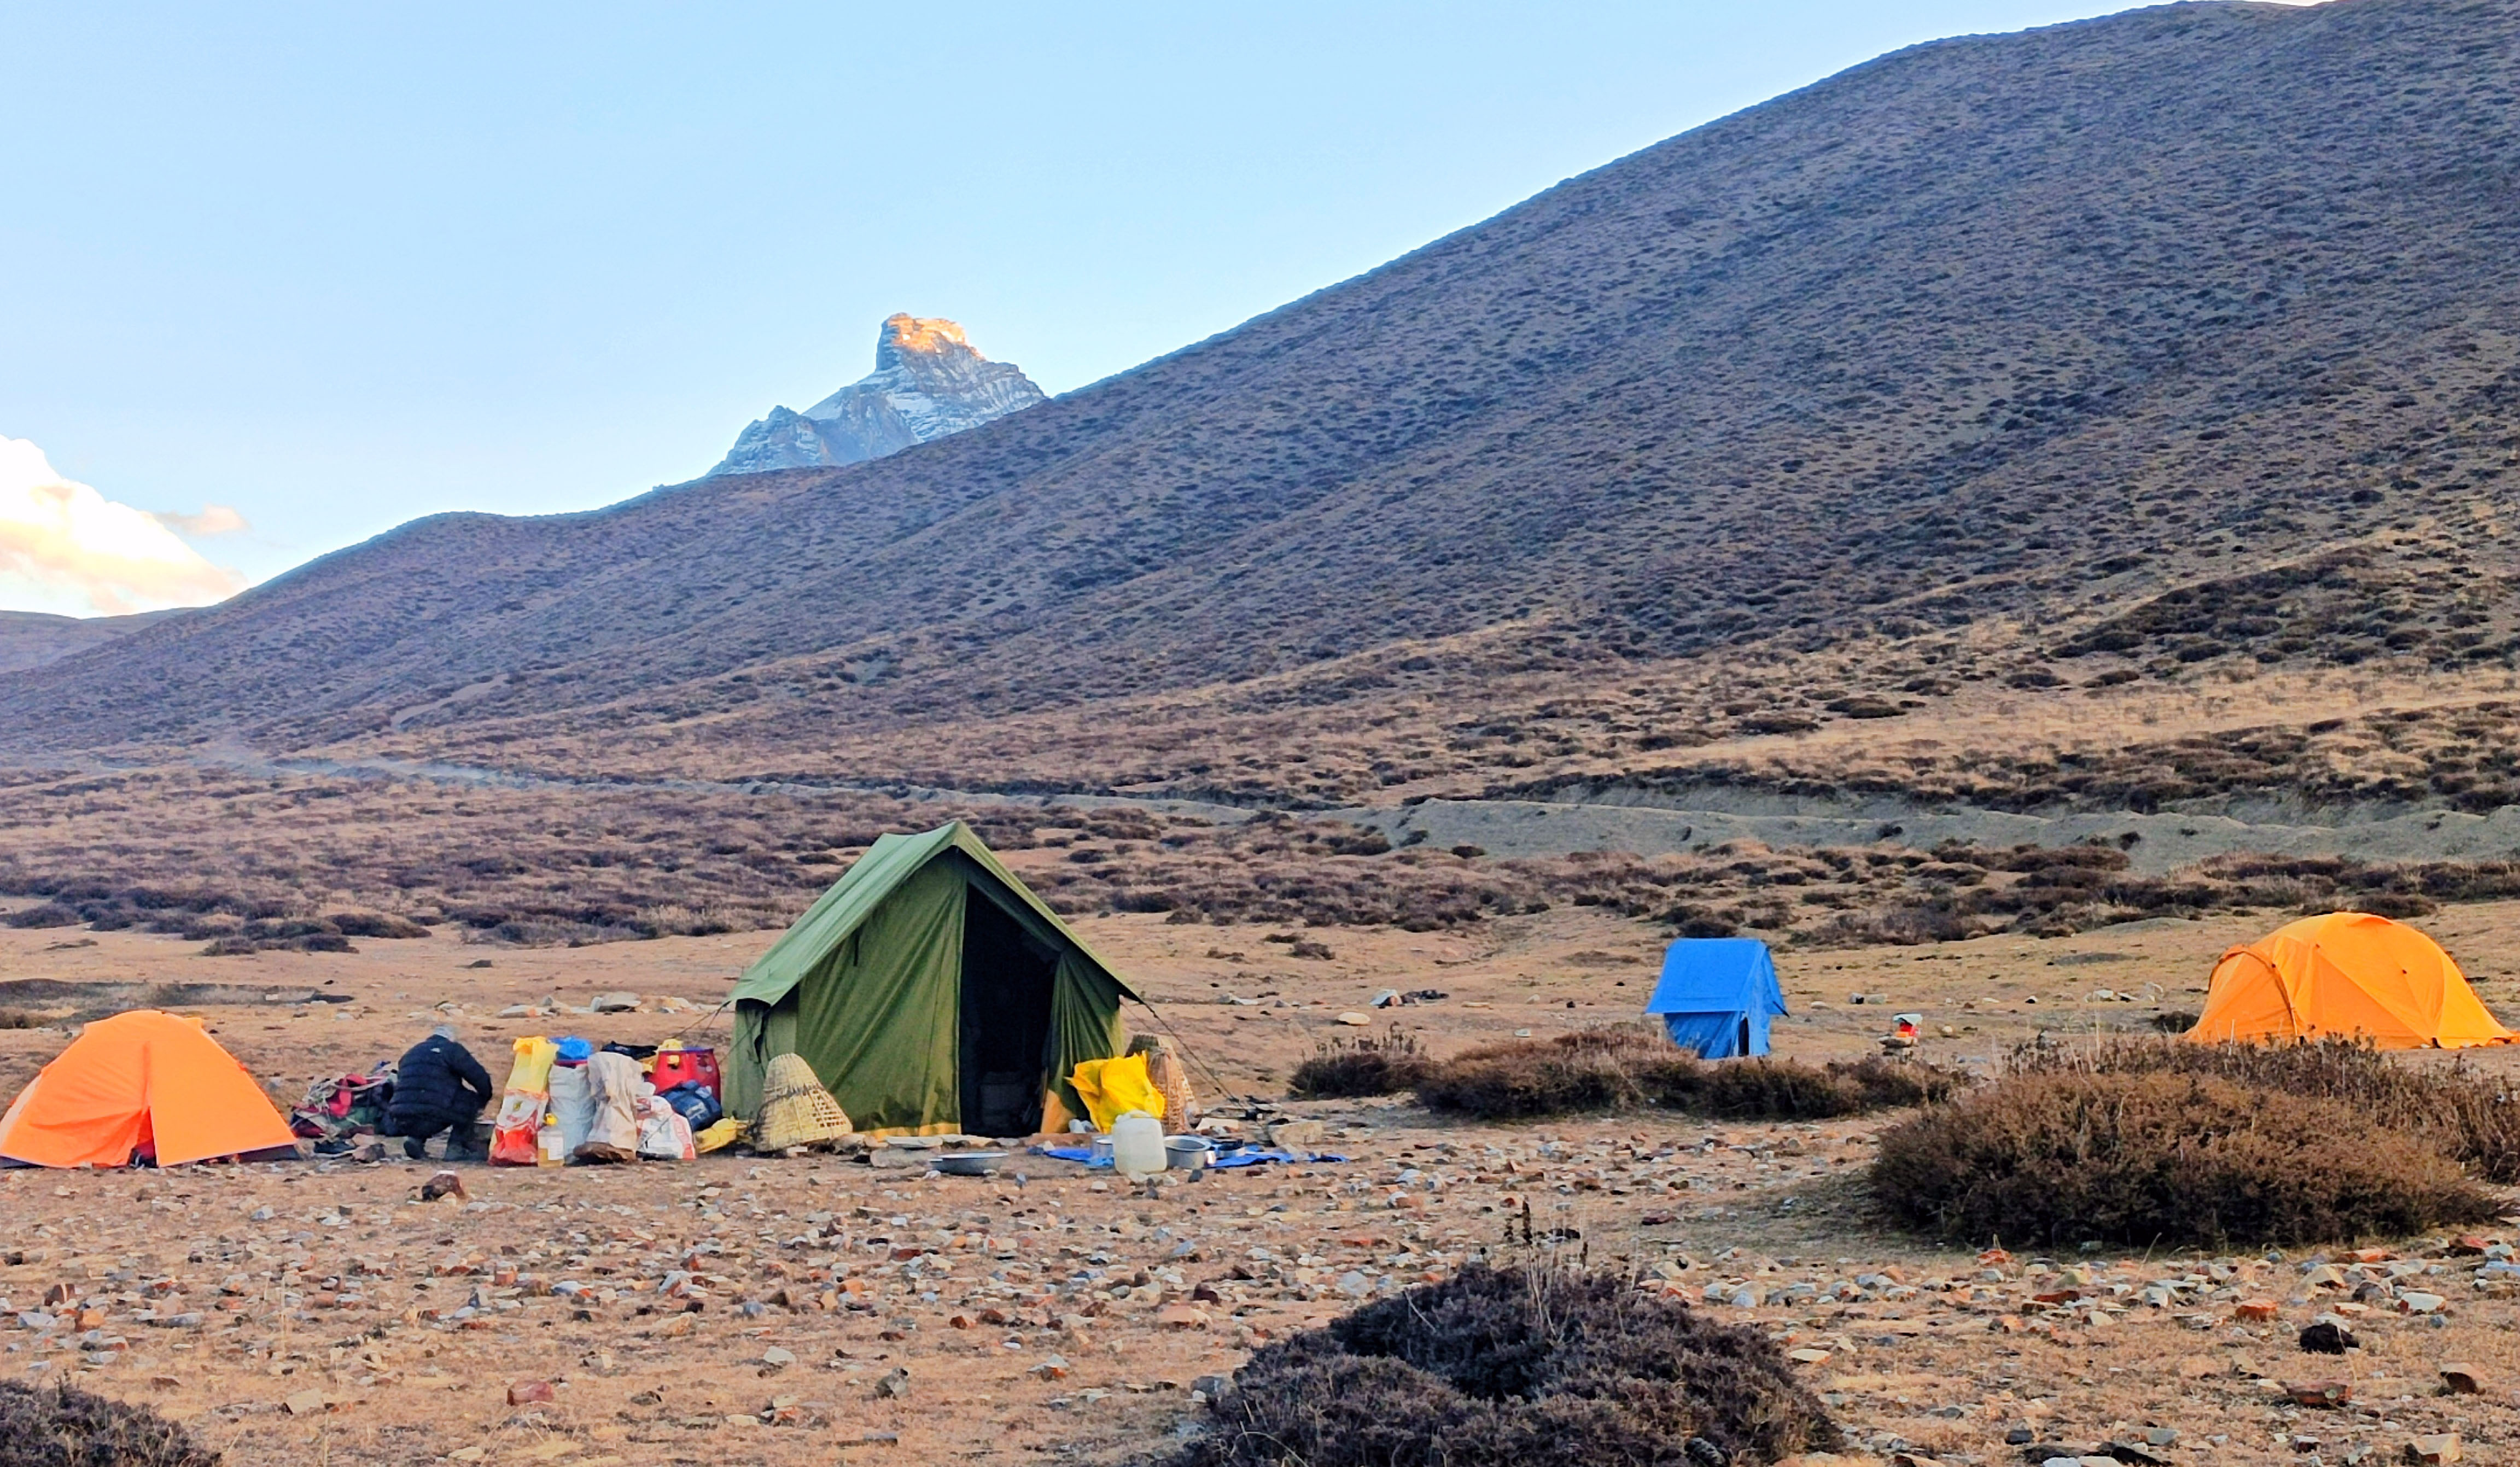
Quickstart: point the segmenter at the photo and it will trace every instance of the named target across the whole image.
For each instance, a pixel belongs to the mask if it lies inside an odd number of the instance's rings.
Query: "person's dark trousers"
[[[414,1160],[423,1159],[427,1142],[442,1132],[449,1133],[447,1160],[480,1160],[487,1156],[487,1142],[479,1134],[478,1111],[455,1115],[432,1113],[401,1117],[396,1120],[396,1134],[403,1136],[406,1156]]]

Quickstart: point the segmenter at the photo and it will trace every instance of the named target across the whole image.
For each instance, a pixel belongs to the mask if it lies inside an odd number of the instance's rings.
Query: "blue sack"
[[[659,1096],[675,1109],[690,1125],[695,1134],[723,1119],[723,1109],[717,1100],[698,1082],[687,1082],[660,1092]]]

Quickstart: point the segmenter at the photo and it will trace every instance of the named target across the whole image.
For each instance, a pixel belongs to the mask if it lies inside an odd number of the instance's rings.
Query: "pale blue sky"
[[[0,435],[37,443],[62,475],[153,511],[234,505],[254,528],[199,544],[254,580],[419,514],[455,508],[524,513],[590,508],[702,472],[773,402],[801,408],[869,370],[877,322],[894,310],[950,317],[1056,394],[1175,349],[1493,213],[1565,177],[1894,48],[1942,35],[2020,28],[2117,9],[2063,0],[1734,0],[1648,5],[1142,6],[111,5],[0,5]]]

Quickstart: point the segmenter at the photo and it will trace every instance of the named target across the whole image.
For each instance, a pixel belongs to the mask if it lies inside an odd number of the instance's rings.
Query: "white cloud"
[[[215,534],[246,527],[234,510],[212,506],[196,516],[160,516],[107,499],[91,487],[62,479],[35,443],[0,436],[0,605],[79,615],[122,613],[213,602],[244,589],[247,580],[236,571],[213,564],[179,538],[169,519],[195,533]]]
[[[208,504],[197,514],[163,511],[156,512],[155,517],[170,528],[189,538],[207,538],[243,532],[250,527],[239,511],[227,506]]]

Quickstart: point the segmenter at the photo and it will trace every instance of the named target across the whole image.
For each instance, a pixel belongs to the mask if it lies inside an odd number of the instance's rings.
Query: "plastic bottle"
[[[552,1167],[564,1166],[566,1159],[566,1150],[563,1139],[563,1133],[554,1117],[547,1115],[537,1131],[536,1141],[537,1162],[539,1166]]]
[[[1142,1111],[1129,1111],[1116,1118],[1111,1129],[1114,1170],[1125,1176],[1148,1175],[1166,1170],[1163,1128],[1158,1120]]]

